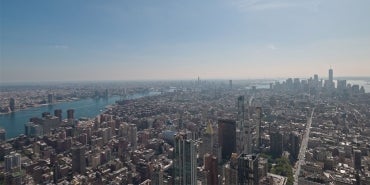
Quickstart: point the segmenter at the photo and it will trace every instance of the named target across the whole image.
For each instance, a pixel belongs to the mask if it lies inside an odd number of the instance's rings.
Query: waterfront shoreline
[[[107,99],[99,98],[100,99],[91,98],[87,98],[79,99],[75,101],[69,101],[61,102],[54,104],[50,106],[44,106],[32,107],[28,109],[19,110],[15,112],[4,114],[0,114],[0,127],[5,129],[7,133],[6,136],[6,140],[18,137],[19,136],[24,133],[24,123],[28,122],[30,118],[35,117],[41,117],[42,112],[51,112],[56,109],[62,109],[64,113],[64,111],[68,109],[75,109],[75,118],[84,117],[93,118],[102,113],[106,108],[115,105],[116,101],[121,99],[121,96],[112,96]],[[126,99],[136,99],[145,97],[159,95],[155,92],[150,92],[148,93],[138,93],[130,94]]]
[[[34,108],[37,108],[45,106],[54,105],[67,102],[72,102],[84,99],[89,99],[87,98],[77,98],[77,99],[62,101],[57,102],[52,104],[35,104],[35,105],[31,107],[21,108],[23,109],[18,109],[14,111],[3,113],[5,112],[0,112],[0,115],[5,115],[14,113],[27,110]]]

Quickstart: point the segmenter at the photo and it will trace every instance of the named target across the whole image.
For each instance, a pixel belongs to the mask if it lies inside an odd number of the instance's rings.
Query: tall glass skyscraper
[[[197,180],[197,170],[196,151],[195,144],[193,140],[189,139],[186,138],[186,134],[184,133],[178,133],[175,137],[174,166],[174,170],[175,184],[180,185],[195,185]]]

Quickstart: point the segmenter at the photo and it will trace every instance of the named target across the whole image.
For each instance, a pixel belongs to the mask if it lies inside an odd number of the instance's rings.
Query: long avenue
[[[305,155],[309,138],[310,131],[312,122],[312,120],[314,112],[314,107],[313,109],[310,116],[307,121],[306,128],[306,130],[303,136],[301,145],[298,157],[298,161],[296,163],[294,170],[294,185],[298,185],[298,179],[300,172],[302,163],[303,165],[305,161]]]

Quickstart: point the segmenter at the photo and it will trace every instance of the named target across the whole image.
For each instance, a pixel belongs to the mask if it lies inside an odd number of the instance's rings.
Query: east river
[[[63,102],[51,105],[46,105],[27,109],[18,111],[12,113],[0,115],[0,127],[6,129],[6,137],[7,139],[16,137],[24,133],[24,124],[28,122],[30,118],[35,117],[41,117],[43,112],[49,112],[53,115],[55,109],[62,109],[62,117],[64,120],[67,116],[67,109],[74,109],[75,111],[74,117],[77,119],[82,117],[93,118],[99,114],[104,110],[106,106],[113,104],[118,100],[120,100],[120,96],[114,96],[107,99],[94,99],[90,98],[69,102]],[[139,93],[128,96],[126,99],[135,99],[147,96],[156,95],[160,93],[156,92],[150,92],[148,93]]]

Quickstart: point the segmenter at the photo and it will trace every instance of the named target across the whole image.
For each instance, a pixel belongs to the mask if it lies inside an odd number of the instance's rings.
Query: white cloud
[[[233,0],[233,5],[244,11],[255,11],[270,10],[277,9],[296,8],[304,8],[313,11],[318,11],[318,7],[320,3],[320,1],[303,1],[283,0],[235,0],[234,2]]]
[[[68,45],[58,44],[53,44],[55,45],[50,45],[51,48],[60,49],[67,49],[70,47]]]
[[[270,43],[272,44],[268,44],[267,47],[268,49],[272,50],[276,50],[277,48],[274,44]]]

